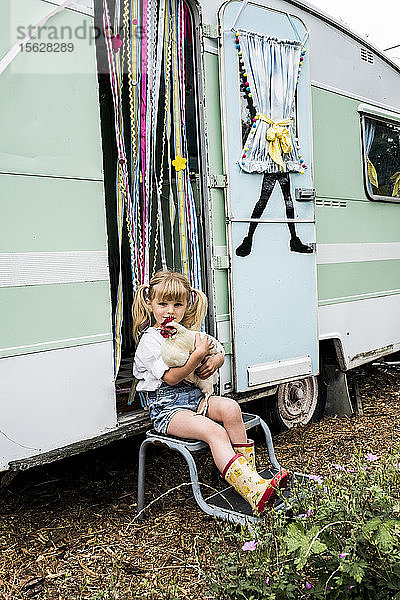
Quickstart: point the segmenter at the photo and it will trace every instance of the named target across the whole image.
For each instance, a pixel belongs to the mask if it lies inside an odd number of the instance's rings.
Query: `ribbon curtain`
[[[251,173],[293,171],[297,172],[301,170],[295,138],[293,120],[295,109],[295,95],[301,51],[301,42],[280,40],[239,29],[240,47],[255,108],[257,112],[254,123],[247,137],[239,163],[242,170]]]
[[[198,218],[188,165],[187,119],[186,114],[186,67],[185,42],[191,35],[190,15],[185,0],[116,0],[114,7],[114,18],[110,17],[108,0],[103,0],[103,26],[114,111],[115,142],[117,153],[115,169],[116,207],[118,242],[115,261],[118,272],[114,320],[114,368],[116,377],[120,367],[123,344],[123,326],[128,322],[124,297],[126,284],[122,273],[123,245],[123,232],[125,228],[128,234],[133,294],[140,283],[147,283],[158,268],[179,268],[189,279],[192,286],[201,289],[202,283]],[[168,222],[171,226],[170,239],[173,247],[177,236],[176,248],[168,249],[171,256],[167,256],[165,238]],[[114,34],[122,31],[120,45],[113,45]],[[168,189],[168,198],[163,197],[164,188]],[[168,203],[169,211],[162,207]],[[159,158],[156,149],[161,148]],[[176,215],[179,227],[175,227]]]

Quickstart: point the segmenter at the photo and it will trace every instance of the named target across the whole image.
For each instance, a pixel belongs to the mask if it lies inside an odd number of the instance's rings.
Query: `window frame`
[[[393,124],[400,128],[400,114],[398,117],[398,121],[395,115],[386,115],[382,112],[378,115],[378,110],[371,112],[359,108],[361,124],[361,128],[363,168],[363,180],[364,188],[367,198],[372,201],[393,203],[400,204],[400,197],[395,197],[372,194],[369,188],[368,183],[367,157],[366,150],[366,135],[365,118],[368,118],[384,124]]]

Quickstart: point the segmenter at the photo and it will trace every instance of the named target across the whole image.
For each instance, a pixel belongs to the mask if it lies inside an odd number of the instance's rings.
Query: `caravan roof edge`
[[[348,25],[337,20],[333,16],[328,13],[326,13],[305,0],[285,0],[285,2],[303,10],[319,18],[325,22],[335,27],[370,49],[375,53],[383,60],[396,70],[400,75],[400,66],[389,57],[380,49],[378,48],[367,39],[360,34],[351,29]]]

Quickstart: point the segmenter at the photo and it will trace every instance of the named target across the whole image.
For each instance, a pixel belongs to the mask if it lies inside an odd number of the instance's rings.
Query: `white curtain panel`
[[[266,136],[268,130],[272,125],[264,120],[264,116],[278,124],[285,119],[292,118],[291,124],[287,126],[292,144],[292,150],[286,154],[282,151],[282,156],[286,171],[300,171],[300,164],[295,137],[295,94],[302,46],[300,42],[276,39],[239,29],[239,41],[250,90],[257,115],[245,142],[239,164],[242,170],[251,173],[278,172],[283,170],[281,166],[274,161],[268,153],[269,143]]]

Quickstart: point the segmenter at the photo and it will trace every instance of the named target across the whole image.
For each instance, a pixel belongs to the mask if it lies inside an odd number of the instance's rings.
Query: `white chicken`
[[[197,333],[202,337],[208,335],[204,332],[189,330],[179,323],[173,321],[172,317],[165,319],[161,325],[160,333],[165,338],[161,348],[161,356],[166,365],[170,367],[180,367],[184,365],[195,348],[195,338]],[[206,379],[201,379],[194,371],[185,377],[185,381],[193,384],[201,390],[205,395],[205,399],[202,405],[203,410],[201,412],[205,413],[208,402],[208,398],[213,394],[214,389],[214,385],[218,380],[218,375],[217,371]],[[215,342],[209,354],[216,354],[222,351],[222,347],[218,348]],[[215,340],[218,345],[220,343]]]

